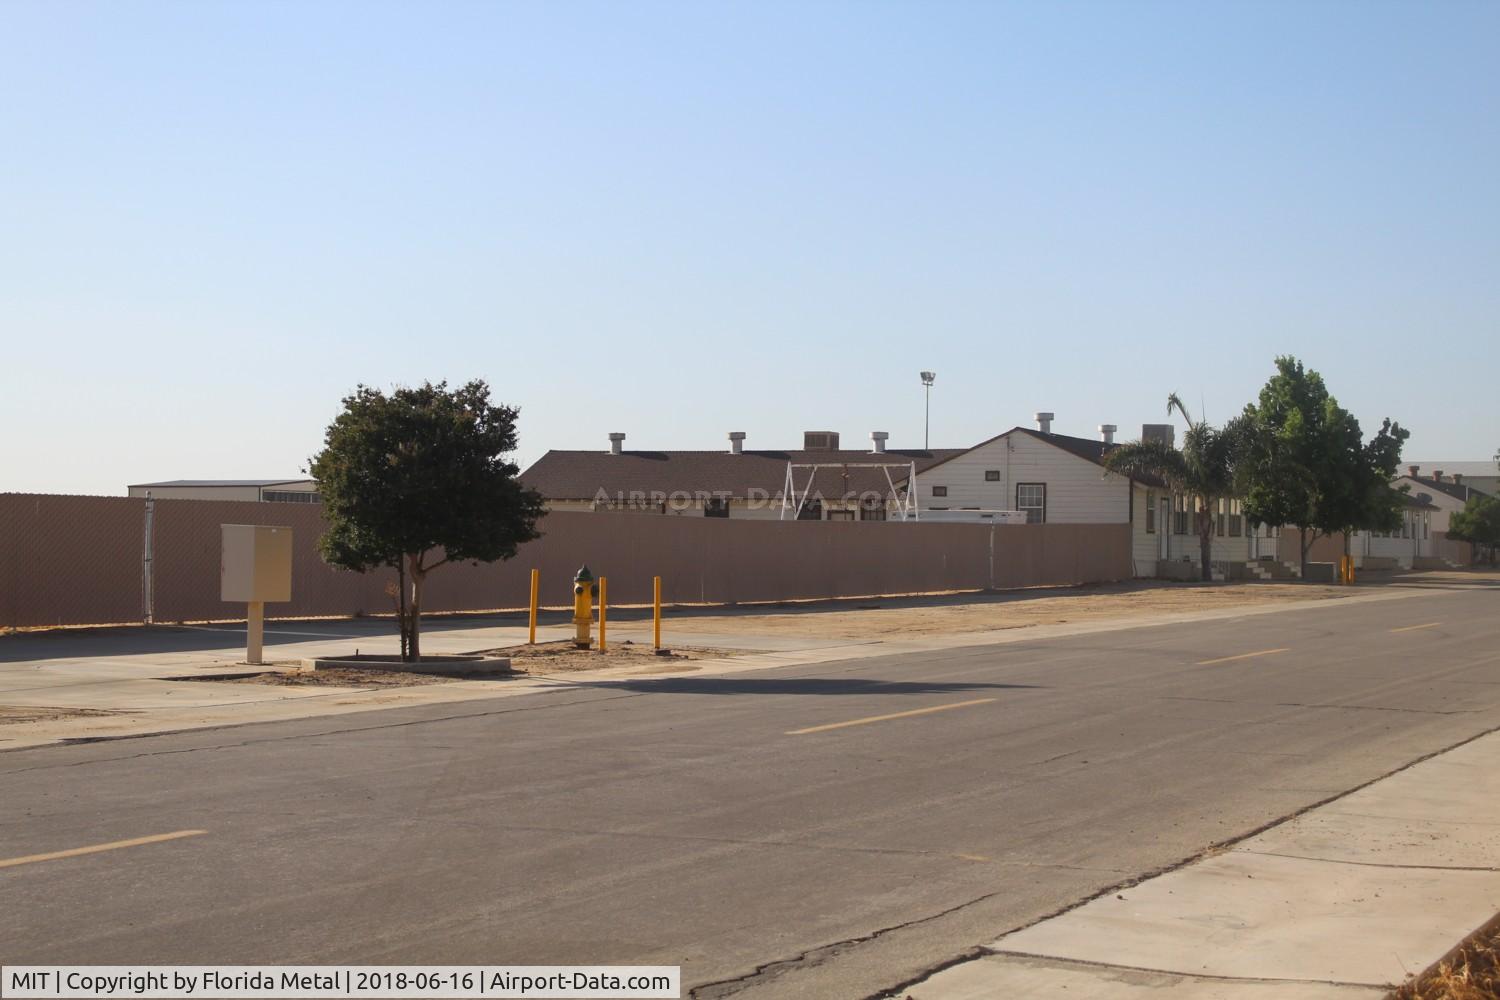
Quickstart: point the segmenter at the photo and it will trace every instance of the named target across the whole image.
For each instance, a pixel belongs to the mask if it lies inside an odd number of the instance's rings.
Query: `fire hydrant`
[[[591,632],[593,616],[594,576],[585,564],[575,575],[574,586],[574,600],[575,648],[588,650],[592,644]]]

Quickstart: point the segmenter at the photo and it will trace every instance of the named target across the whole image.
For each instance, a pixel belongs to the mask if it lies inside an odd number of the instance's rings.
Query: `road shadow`
[[[1013,689],[1041,689],[1042,685],[969,682],[886,681],[861,678],[800,678],[728,676],[724,677],[665,677],[586,682],[580,685],[646,693],[722,695],[850,695],[885,694],[896,695],[968,693]]]
[[[136,625],[48,630],[0,637],[0,664],[48,660],[202,652],[209,653],[245,648],[246,628],[241,624],[194,626]],[[378,621],[354,620],[333,623],[267,622],[262,644],[269,650],[277,646],[323,639],[358,642],[398,641],[393,624]],[[284,628],[299,634],[283,634]]]

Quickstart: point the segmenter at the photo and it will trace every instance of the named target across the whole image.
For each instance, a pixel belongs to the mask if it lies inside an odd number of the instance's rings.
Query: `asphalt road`
[[[1396,600],[1315,607],[1220,620],[702,678],[681,675],[489,701],[0,753],[0,960],[11,963],[544,964],[679,964],[700,995],[863,997],[1128,878],[1162,868],[1500,725],[1500,589],[1430,589]],[[180,831],[204,833],[95,853],[6,865],[7,860]]]

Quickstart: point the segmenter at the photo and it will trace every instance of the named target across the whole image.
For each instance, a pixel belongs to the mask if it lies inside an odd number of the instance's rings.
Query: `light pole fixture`
[[[924,427],[924,450],[930,450],[930,391],[935,379],[935,373],[930,371],[923,371],[919,373],[925,392]]]

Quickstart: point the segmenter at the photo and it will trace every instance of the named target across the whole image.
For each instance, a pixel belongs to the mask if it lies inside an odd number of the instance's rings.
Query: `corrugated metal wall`
[[[569,605],[572,575],[582,563],[610,579],[612,604],[647,603],[653,574],[663,576],[664,600],[674,603],[729,603],[1071,584],[1131,577],[1129,524],[1054,524],[1010,526],[860,522],[777,522],[632,514],[554,512],[541,523],[546,537],[525,547],[507,564],[442,566],[429,577],[423,598],[426,611],[474,611],[525,607],[532,567],[542,571],[544,605]],[[119,623],[143,620],[142,558],[145,500],[0,493],[0,627]],[[244,609],[219,601],[220,524],[231,523],[281,524],[294,529],[293,600],[266,608],[271,617],[334,616],[391,611],[394,572],[357,574],[335,570],[321,562],[314,543],[324,528],[320,508],[313,505],[158,499],[154,508],[153,615],[158,622],[234,619]]]

